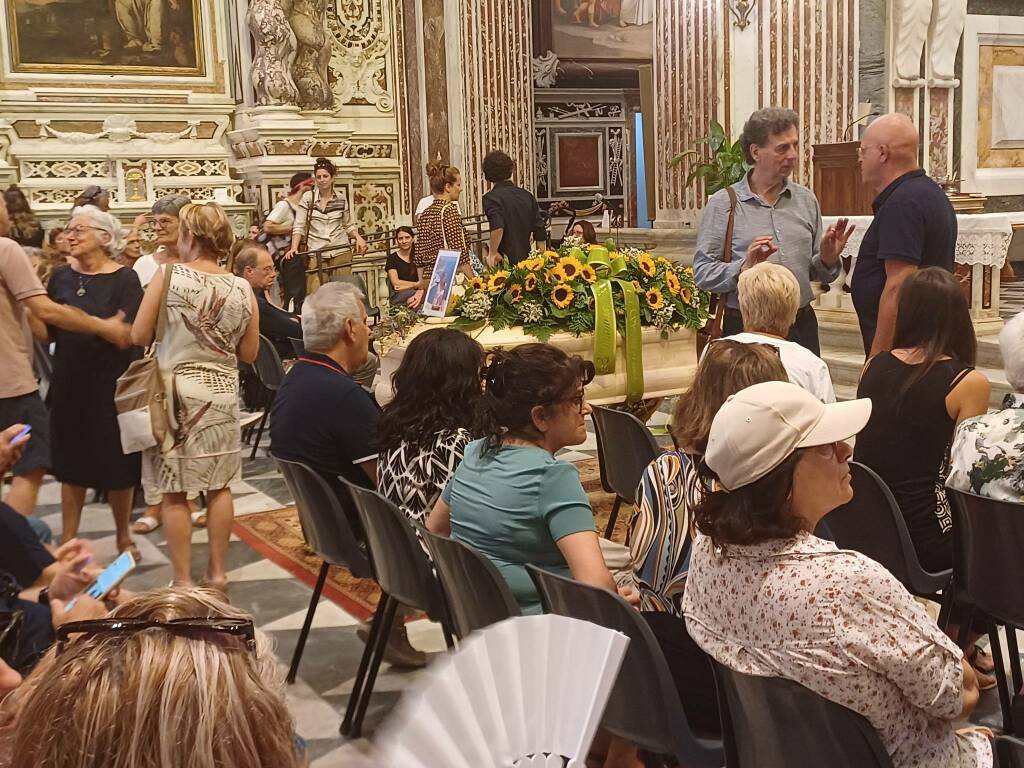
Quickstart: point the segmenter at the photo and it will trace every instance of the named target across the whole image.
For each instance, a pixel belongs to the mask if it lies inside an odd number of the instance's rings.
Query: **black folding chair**
[[[631,640],[601,722],[604,730],[656,755],[669,755],[688,768],[719,768],[724,764],[721,741],[696,737],[689,725],[671,673],[657,640],[639,613],[619,596],[607,590],[594,587],[527,565],[527,570],[538,590],[545,612],[585,620],[623,633]]]
[[[734,671],[712,660],[718,691],[726,764],[730,768],[757,768],[761,766],[785,766],[791,768],[892,768],[892,761],[871,724],[862,716],[792,681],[777,677],[751,676]]]
[[[647,427],[630,413],[600,406],[593,406],[592,418],[595,426],[601,482],[606,492],[614,493],[616,498],[604,534],[604,538],[611,538],[622,502],[635,504],[637,488],[649,463],[662,453],[661,448]]]
[[[1024,768],[1024,741],[1013,737],[1005,736],[998,736],[994,741],[995,752],[997,757],[997,765],[1001,768]]]
[[[1024,505],[998,501],[970,493],[947,488],[953,514],[954,583],[958,598],[963,594],[968,616],[961,623],[961,647],[966,641],[967,628],[978,615],[990,622],[989,637],[1004,723],[1003,730],[1009,734],[1022,735],[1016,728],[1014,709],[1024,684],[1015,629],[1024,628],[1024,594],[1021,589],[1024,579],[1024,562],[1021,557],[1024,547]],[[1011,693],[1004,664],[998,625],[1004,625],[1011,670],[1013,689]]]
[[[261,390],[261,404],[263,408],[263,413],[256,428],[250,459],[255,459],[257,450],[269,416],[270,410],[284,376],[283,364],[277,351],[273,344],[267,337],[260,335],[259,340],[259,348],[257,357],[252,367]]]
[[[425,611],[429,617],[441,624],[448,647],[453,647],[453,642],[444,594],[427,554],[419,542],[408,518],[391,502],[379,493],[342,480],[351,495],[364,529],[374,575],[382,591],[351,696],[358,701],[355,710],[349,705],[340,731],[352,738],[358,738],[374,684],[399,604]]]
[[[353,528],[352,521],[357,519],[351,500],[342,498],[321,475],[303,463],[274,458],[295,501],[304,538],[309,546],[323,561],[291,662],[287,678],[289,684],[294,682],[308,635],[330,566],[335,565],[346,567],[356,578],[372,578],[373,572],[360,532]]]
[[[372,326],[379,322],[381,314],[380,308],[370,304],[366,284],[361,274],[337,274],[331,278],[331,282],[347,283],[353,285],[360,290],[363,295],[363,305],[368,318],[373,320]]]
[[[509,587],[492,562],[477,550],[463,543],[430,532],[424,527],[416,525],[417,529],[427,546],[445,592],[454,630],[459,639],[463,639],[473,632],[508,618],[520,615],[520,610]]]
[[[827,529],[818,533],[833,539],[840,548],[856,551],[866,555],[882,565],[900,581],[913,595],[942,602],[942,615],[938,624],[943,627],[952,602],[952,591],[949,587],[952,576],[952,569],[934,573],[925,571],[919,561],[902,513],[892,493],[878,474],[863,464],[851,460],[849,464],[854,495],[850,502],[830,512],[822,521]]]

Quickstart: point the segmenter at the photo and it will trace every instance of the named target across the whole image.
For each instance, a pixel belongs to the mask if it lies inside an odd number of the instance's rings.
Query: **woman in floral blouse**
[[[466,444],[471,442],[476,403],[482,395],[480,372],[484,357],[482,347],[468,335],[449,328],[434,328],[421,333],[412,340],[392,381],[394,397],[384,408],[378,424],[376,440],[379,453],[378,484],[379,491],[413,520],[422,523],[461,461]]]
[[[828,512],[852,499],[847,439],[862,430],[872,412],[870,400],[825,405],[801,388],[788,382],[766,382],[743,390],[724,404],[713,422],[699,478],[713,489],[694,511],[697,529],[683,605],[689,635],[718,663],[743,674],[788,678],[865,717],[877,731],[896,768],[988,768],[994,764],[988,732],[971,729],[954,731],[953,722],[969,717],[980,697],[975,673],[956,646],[890,573],[871,559],[813,536],[816,525]]]

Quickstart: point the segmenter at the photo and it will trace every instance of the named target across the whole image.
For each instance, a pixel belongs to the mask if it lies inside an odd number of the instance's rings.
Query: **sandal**
[[[995,663],[988,651],[979,645],[975,644],[968,655],[968,660],[975,669],[989,675],[993,674],[995,670]]]
[[[143,515],[133,523],[131,531],[136,534],[143,535],[149,534],[161,527],[162,523],[160,519],[152,517],[148,515]]]
[[[190,515],[193,526],[203,528],[205,528],[207,523],[207,515],[205,511],[201,510],[197,510]]]
[[[966,655],[968,662],[974,670],[977,678],[979,690],[982,691],[993,689],[997,684],[997,680],[994,674],[994,662],[991,669],[987,671],[979,666],[976,662],[979,657],[986,658],[991,662],[991,656],[979,646],[975,645],[971,652]]]
[[[143,558],[139,549],[132,541],[129,545],[118,550],[119,554],[123,554],[125,552],[129,552],[132,556],[136,564],[139,564]]]

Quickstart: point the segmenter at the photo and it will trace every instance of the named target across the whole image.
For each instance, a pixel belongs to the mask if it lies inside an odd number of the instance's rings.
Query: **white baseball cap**
[[[782,463],[797,449],[826,445],[847,439],[863,429],[871,415],[871,400],[861,399],[839,403],[825,404],[801,387],[788,382],[770,381],[751,386],[728,398],[713,420],[704,459],[708,467],[715,472],[725,490],[735,490],[763,478]]]

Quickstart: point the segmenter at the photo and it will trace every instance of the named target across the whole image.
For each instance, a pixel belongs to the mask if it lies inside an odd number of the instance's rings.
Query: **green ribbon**
[[[592,245],[585,257],[581,249],[573,249],[570,254],[593,267],[598,278],[591,287],[595,304],[595,326],[594,361],[596,372],[600,374],[615,373],[616,319],[613,294],[615,285],[622,291],[625,314],[625,349],[627,384],[627,402],[634,403],[643,398],[644,384],[639,298],[631,281],[615,277],[626,270],[626,260],[620,255],[612,259],[606,247]]]

